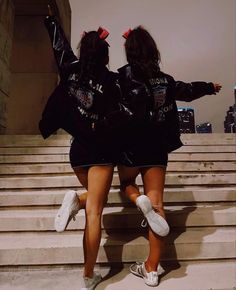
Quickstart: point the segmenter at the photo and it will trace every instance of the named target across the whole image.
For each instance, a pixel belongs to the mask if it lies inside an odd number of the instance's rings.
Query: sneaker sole
[[[163,237],[167,235],[168,235],[170,229],[168,224],[164,218],[153,210],[150,200],[147,196],[143,195],[140,195],[137,200],[136,203],[138,207],[142,212],[146,218],[149,225],[153,232]]]
[[[160,215],[154,212],[154,210],[152,210],[145,215],[145,216],[150,227],[153,231],[154,232],[159,235],[163,237],[169,234],[169,230],[170,232],[169,226],[165,219]]]
[[[73,201],[76,195],[76,192],[68,192],[65,196],[63,200],[62,204],[57,213],[56,216],[54,225],[57,232],[62,232],[65,230],[69,223],[72,218],[72,216],[70,219],[70,212],[69,208]]]

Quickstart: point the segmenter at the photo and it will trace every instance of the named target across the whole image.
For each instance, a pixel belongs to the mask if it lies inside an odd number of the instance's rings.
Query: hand
[[[214,85],[215,92],[217,92],[217,93],[221,90],[222,86],[220,84],[216,83],[212,84]]]
[[[53,13],[50,5],[48,3],[48,14],[49,16],[53,16]]]

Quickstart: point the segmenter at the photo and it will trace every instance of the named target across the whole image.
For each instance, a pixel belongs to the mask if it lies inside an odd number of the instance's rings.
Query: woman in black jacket
[[[149,33],[143,27],[137,27],[136,29],[127,31],[123,36],[126,37],[125,48],[128,64],[118,70],[120,77],[120,84],[123,97],[123,103],[132,113],[132,117],[126,125],[121,128],[121,132],[124,142],[122,155],[118,169],[121,183],[121,189],[140,209],[146,218],[149,228],[148,234],[149,242],[149,254],[145,262],[133,264],[130,268],[131,273],[143,278],[146,284],[150,286],[154,286],[158,285],[158,276],[164,271],[159,264],[161,256],[163,244],[163,237],[169,233],[169,227],[165,219],[165,214],[163,204],[163,195],[165,180],[166,168],[168,160],[168,153],[182,146],[180,136],[178,114],[176,100],[187,101],[191,101],[207,94],[214,94],[220,90],[221,86],[217,84],[201,82],[186,83],[182,82],[177,82],[169,75],[161,71],[159,67],[160,59],[160,55],[155,42]],[[141,195],[134,181],[140,172],[143,181],[144,189],[144,195]]]
[[[55,227],[58,232],[64,231],[70,221],[76,214],[80,208],[85,208],[86,222],[83,241],[84,251],[84,283],[83,290],[94,289],[101,279],[101,274],[93,272],[96,261],[101,238],[101,215],[105,204],[112,180],[115,158],[115,145],[111,144],[113,131],[110,122],[113,113],[117,110],[119,111],[118,101],[120,93],[117,83],[117,74],[110,72],[106,66],[109,60],[108,50],[109,46],[105,39],[108,35],[107,31],[100,28],[96,31],[84,32],[80,44],[80,52],[79,59],[75,56],[68,42],[60,25],[54,16],[50,15],[46,18],[45,22],[51,41],[60,76],[60,83],[50,97],[45,107],[39,127],[44,138],[48,137],[58,129],[62,128],[73,136],[70,152],[70,163],[81,184],[87,189],[87,193],[80,198],[74,190],[67,192],[55,219]]]

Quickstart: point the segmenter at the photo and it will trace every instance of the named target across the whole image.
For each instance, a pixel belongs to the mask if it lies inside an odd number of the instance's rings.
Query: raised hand
[[[49,16],[53,16],[53,14],[51,6],[49,4],[47,5],[48,7],[48,14]]]
[[[216,83],[212,84],[214,85],[215,92],[217,93],[221,90],[222,86],[220,84]]]

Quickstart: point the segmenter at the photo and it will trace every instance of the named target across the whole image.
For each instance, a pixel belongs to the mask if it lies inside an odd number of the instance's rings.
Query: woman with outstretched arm
[[[111,185],[115,160],[115,150],[112,143],[112,128],[110,124],[113,112],[120,111],[117,100],[121,97],[117,83],[117,74],[110,72],[106,67],[109,60],[109,45],[105,39],[108,35],[107,31],[101,28],[96,31],[84,32],[80,42],[78,59],[74,54],[57,19],[50,12],[45,21],[58,67],[60,78],[60,83],[49,98],[40,120],[39,127],[44,138],[48,137],[61,127],[74,138],[70,149],[70,163],[78,179],[87,191],[84,195],[79,197],[75,191],[71,190],[67,192],[55,219],[55,229],[59,232],[64,231],[70,221],[81,208],[85,208],[86,221],[83,239],[84,259],[84,265],[83,290],[93,290],[101,280],[101,275],[94,270],[101,238],[101,216]]]
[[[119,69],[119,76],[124,105],[133,113],[126,125],[120,128],[120,134],[124,143],[122,152],[118,167],[122,192],[128,196],[130,200],[136,204],[143,214],[148,224],[149,255],[145,261],[131,265],[130,269],[131,273],[144,279],[145,283],[150,286],[158,286],[158,278],[164,271],[160,264],[161,255],[163,251],[164,238],[169,232],[169,226],[166,220],[163,201],[165,179],[169,153],[177,149],[183,145],[180,139],[179,121],[176,100],[185,101],[191,101],[203,96],[215,94],[220,91],[221,86],[217,84],[202,82],[185,83],[181,81],[175,81],[173,77],[161,71],[159,66],[160,60],[160,53],[152,36],[142,27],[140,26],[132,30],[130,29],[123,35],[126,39],[125,44],[125,50],[128,64]],[[145,194],[141,194],[135,182],[137,175],[141,174]]]

